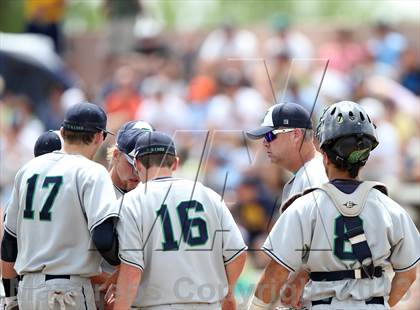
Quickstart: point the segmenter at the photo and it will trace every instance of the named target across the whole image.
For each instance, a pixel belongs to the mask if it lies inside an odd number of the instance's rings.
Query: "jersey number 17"
[[[51,221],[51,209],[53,205],[54,201],[63,182],[63,176],[49,176],[44,179],[42,186],[43,189],[48,189],[52,185],[53,185],[46,200],[43,205],[39,214],[39,219],[45,221]],[[36,183],[39,176],[38,174],[35,174],[27,180],[27,188],[25,209],[22,216],[26,219],[34,219],[34,214],[33,205],[34,195],[36,187]]]

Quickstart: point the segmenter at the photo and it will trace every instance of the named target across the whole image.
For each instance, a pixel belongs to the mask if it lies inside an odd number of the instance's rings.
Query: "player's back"
[[[116,196],[96,197],[92,193],[95,187],[95,182],[108,175],[105,168],[80,155],[67,154],[59,152],[54,152],[33,159],[18,172],[16,179],[17,190],[13,194],[18,205],[8,208],[7,214],[6,229],[17,235],[19,251],[15,266],[18,273],[41,272],[48,274],[74,274],[87,276],[99,273],[100,256],[96,250],[89,251],[91,244],[89,230],[96,224],[88,221],[96,216],[86,216],[86,213],[92,214],[93,210],[84,208],[90,203],[94,203],[98,206],[103,204],[105,199],[111,199]]]
[[[309,250],[304,257],[312,272],[326,272],[355,269],[360,268],[360,264],[353,252],[350,242],[344,238],[346,230],[343,217],[335,207],[330,197],[324,191],[318,190],[299,198],[286,212],[297,212],[301,221],[298,225],[302,227],[303,244],[307,245]],[[371,251],[374,265],[381,267],[385,270],[391,268],[395,270],[410,268],[419,256],[419,249],[412,249],[411,254],[407,256],[407,250],[398,246],[405,237],[414,236],[419,241],[415,227],[410,220],[404,209],[378,190],[371,189],[367,197],[365,205],[357,219],[363,226],[367,241]],[[342,300],[352,298],[359,300],[363,300],[373,296],[387,296],[389,285],[385,275],[371,279],[357,280],[345,280],[329,282],[311,282],[312,300],[317,300],[330,296],[332,291],[338,299]],[[366,291],[366,284],[370,289]]]
[[[245,247],[238,229],[220,196],[200,183],[182,179],[168,178],[162,178],[139,185],[136,189],[125,195],[123,209],[128,208],[130,213],[134,215],[135,225],[139,228],[141,241],[138,245],[141,249],[128,249],[120,248],[124,257],[134,255],[142,256],[142,267],[144,271],[135,304],[137,306],[149,306],[162,304],[183,303],[211,303],[221,301],[227,292],[227,283],[224,265],[236,257]],[[122,223],[125,228],[129,223]],[[135,253],[127,253],[131,251],[138,251]]]

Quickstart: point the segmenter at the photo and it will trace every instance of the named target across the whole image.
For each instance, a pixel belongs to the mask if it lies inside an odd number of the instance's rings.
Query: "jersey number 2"
[[[188,217],[188,210],[193,209],[197,212],[203,212],[204,210],[203,206],[200,202],[193,200],[189,201],[182,201],[177,207],[178,216],[182,229],[182,235],[184,242],[191,246],[196,246],[205,244],[208,239],[208,234],[206,221],[202,218],[198,217],[192,218]],[[172,227],[172,222],[166,205],[162,205],[160,209],[157,212],[157,216],[161,218],[162,226],[165,240],[162,244],[164,251],[173,250],[177,250],[179,245],[177,241],[174,239],[174,235]],[[198,236],[193,237],[192,228],[195,227],[198,229]]]
[[[51,213],[50,211],[60,188],[63,182],[63,176],[54,176],[50,177],[46,177],[43,183],[42,188],[49,188],[51,184],[54,184],[39,214],[40,220],[47,221],[51,221]],[[27,186],[26,202],[23,217],[27,219],[34,219],[34,215],[33,204],[34,194],[37,180],[39,176],[38,174],[34,174],[32,177],[27,180],[28,188]]]

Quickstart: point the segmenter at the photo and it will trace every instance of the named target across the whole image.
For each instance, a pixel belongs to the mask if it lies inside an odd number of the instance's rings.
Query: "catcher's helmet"
[[[332,105],[326,109],[320,119],[317,129],[316,135],[319,141],[320,146],[337,165],[344,167],[353,165],[362,166],[367,162],[370,151],[374,149],[378,144],[375,127],[368,115],[360,105],[354,102],[348,101],[342,101]]]

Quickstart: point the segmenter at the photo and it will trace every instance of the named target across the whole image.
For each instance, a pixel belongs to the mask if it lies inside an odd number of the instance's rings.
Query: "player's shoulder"
[[[74,169],[82,170],[86,176],[87,175],[98,176],[98,174],[108,174],[108,172],[106,168],[101,164],[85,157],[80,155],[71,155],[69,154],[63,159],[67,162],[72,162],[72,165]]]
[[[371,206],[374,207],[379,208],[387,212],[391,215],[398,216],[407,214],[406,210],[400,205],[395,201],[387,195],[378,189],[374,188],[372,188],[369,193],[367,199],[366,203]]]
[[[325,204],[325,200],[329,198],[326,193],[320,188],[315,187],[306,189],[303,193],[294,197],[293,201],[289,201],[289,205],[285,209],[284,213],[288,212],[291,213],[296,213],[300,215],[306,214],[315,210],[317,205]]]
[[[20,168],[16,174],[16,178],[18,178],[27,172],[33,174],[35,170],[36,171],[40,170],[40,168],[47,166],[47,164],[51,159],[53,154],[49,153],[33,158],[27,162]]]

